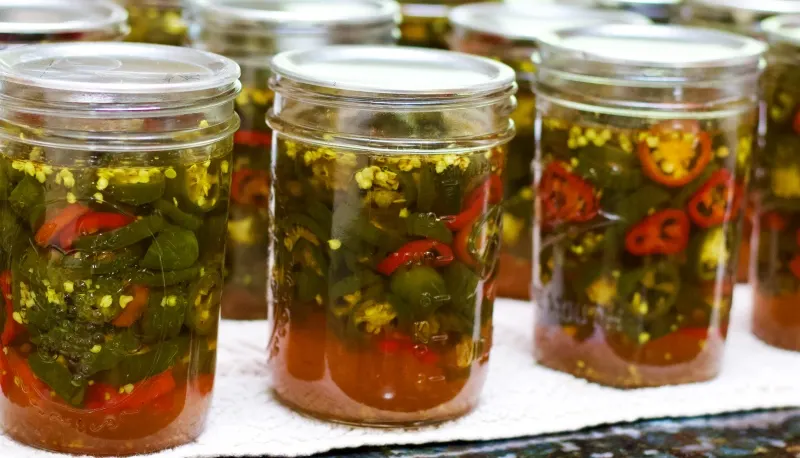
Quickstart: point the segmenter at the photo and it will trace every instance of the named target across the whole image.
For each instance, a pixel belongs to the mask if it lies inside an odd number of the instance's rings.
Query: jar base
[[[751,330],[754,336],[768,345],[778,348],[791,351],[800,351],[800,315],[797,311],[797,303],[794,296],[771,296],[760,294],[756,286],[756,300],[753,312]]]
[[[530,259],[522,259],[508,253],[501,253],[499,260],[499,271],[495,283],[496,293],[498,297],[502,297],[526,301],[530,300],[532,296],[531,291],[532,264]]]

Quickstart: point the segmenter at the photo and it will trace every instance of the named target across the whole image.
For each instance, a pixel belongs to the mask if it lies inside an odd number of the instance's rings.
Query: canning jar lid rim
[[[398,96],[408,95],[437,96],[483,94],[514,86],[515,74],[513,69],[495,60],[458,52],[414,47],[387,46],[339,45],[297,50],[280,53],[272,59],[271,70],[277,78],[286,78],[302,84],[343,91],[373,93],[377,95]],[[433,70],[426,77],[410,68],[416,64],[429,65]],[[321,71],[320,65],[338,66],[341,74],[331,77],[329,71]],[[463,70],[462,74],[470,80],[460,84],[443,82],[457,78],[457,70]],[[419,82],[408,81],[414,73]],[[373,69],[373,77],[369,76],[369,65]],[[347,75],[359,75],[348,80]],[[353,64],[358,65],[358,70],[354,71]],[[375,72],[382,74],[376,77]],[[443,78],[436,80],[437,75]]]
[[[265,26],[277,26],[284,27],[318,25],[356,25],[389,22],[395,22],[400,12],[399,5],[393,0],[343,0],[333,3],[323,0],[260,0],[257,4],[265,7],[272,5],[291,5],[314,4],[326,7],[331,6],[335,9],[340,8],[342,4],[349,4],[364,7],[364,14],[359,14],[352,17],[347,17],[340,15],[316,16],[311,20],[306,12],[302,13],[263,8],[254,8],[252,0],[194,0],[193,6],[194,14],[210,15],[214,22],[242,21]]]
[[[800,46],[800,14],[794,15],[781,15],[768,18],[762,21],[760,25],[762,31],[767,35],[767,40],[771,43],[785,43]]]
[[[793,13],[800,13],[800,1],[796,0],[685,0],[688,5],[694,5],[713,10],[736,10],[748,12],[770,14]]]
[[[121,5],[109,0],[9,0],[0,4],[0,10],[18,10],[22,8],[29,10],[49,10],[55,13],[69,9],[81,13],[81,19],[55,22],[40,22],[0,21],[0,33],[17,34],[66,33],[100,31],[109,28],[126,26],[128,16],[127,11]],[[90,16],[87,7],[100,14],[94,17]],[[103,15],[102,20],[99,15]]]
[[[638,24],[650,24],[651,20],[645,16],[634,12],[617,10],[612,11],[567,4],[543,4],[534,6],[505,3],[484,2],[467,4],[453,8],[448,18],[451,25],[486,34],[516,40],[537,41],[542,34],[553,30],[554,26],[550,21],[563,19],[570,22],[569,28],[573,28],[576,21],[585,17],[588,22],[577,26],[585,26],[591,24],[617,23]],[[526,26],[524,27],[513,27],[513,23]],[[505,21],[503,28],[498,26]]]
[[[754,72],[758,71],[760,61],[768,46],[759,40],[732,33],[704,28],[675,25],[631,25],[607,24],[598,26],[580,27],[543,33],[539,43],[544,48],[552,48],[562,53],[579,53],[582,59],[601,63],[638,66],[652,68],[722,68],[751,66]],[[598,52],[599,47],[595,46],[591,49],[586,49],[579,46],[570,46],[569,40],[578,37],[586,37],[595,38],[590,42],[599,42],[599,38],[628,40],[659,39],[663,41],[675,39],[674,43],[688,43],[695,49],[697,42],[729,47],[732,51],[724,57],[713,56],[710,52],[708,58],[679,60],[639,57],[628,57],[615,46],[604,46],[612,52]],[[649,48],[646,56],[656,56],[674,54],[669,52],[662,52]],[[547,60],[541,59],[545,65]]]
[[[14,47],[0,51],[0,80],[29,87],[79,93],[114,94],[136,94],[149,95],[170,92],[192,92],[226,87],[236,83],[240,75],[239,66],[232,59],[196,49],[152,44],[111,42],[82,42],[78,43],[60,43],[36,44]],[[126,58],[151,60],[156,67],[170,62],[186,65],[185,71],[166,72],[141,71],[114,71],[123,66]],[[85,80],[43,76],[48,71],[86,75]],[[46,63],[42,69],[30,66],[38,62]],[[114,81],[98,81],[105,75]],[[29,67],[20,70],[20,65]]]

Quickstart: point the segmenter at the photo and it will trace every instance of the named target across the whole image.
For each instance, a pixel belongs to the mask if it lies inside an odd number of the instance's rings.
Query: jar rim
[[[646,69],[726,69],[757,73],[767,47],[762,41],[731,33],[709,29],[672,25],[602,25],[597,26],[563,29],[542,34],[540,41],[542,52],[542,62],[545,66],[548,55],[577,59],[602,64],[621,65]]]
[[[517,4],[484,2],[462,5],[452,9],[448,18],[452,26],[475,32],[528,43],[536,43],[542,34],[561,28],[570,28],[604,24],[651,24],[650,19],[636,12],[603,10],[576,5],[560,4],[524,5]]]
[[[128,30],[127,22],[128,18],[128,13],[123,7],[110,0],[9,0],[0,4],[0,34],[8,34],[19,35],[24,42],[24,36],[31,35],[49,34],[56,39],[63,35],[67,36],[80,33],[96,32],[105,33],[111,38],[121,37],[127,34]]]
[[[768,42],[772,44],[788,44],[800,47],[800,14],[795,15],[784,15],[776,16],[763,20],[760,25],[762,30],[766,35]]]
[[[687,5],[692,6],[699,6],[705,9],[720,11],[738,11],[767,14],[800,13],[800,1],[790,0],[686,0]]]
[[[464,99],[510,89],[514,86],[515,74],[510,67],[497,61],[477,56],[449,51],[420,48],[387,46],[330,46],[322,48],[291,51],[278,54],[272,61],[271,68],[276,80],[288,79],[325,92],[360,93],[372,96],[393,96],[408,97],[420,96],[432,98]]]
[[[160,101],[167,94],[186,94],[226,88],[236,85],[240,74],[239,66],[228,58],[195,49],[149,44],[107,42],[39,44],[9,48],[0,52],[0,96],[24,99],[27,92],[37,93],[44,89],[61,93],[60,101],[93,104],[114,104],[125,98],[135,103]]]

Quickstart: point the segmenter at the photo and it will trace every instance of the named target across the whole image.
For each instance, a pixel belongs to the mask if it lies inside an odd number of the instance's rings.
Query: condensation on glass
[[[765,44],[747,37],[712,30],[660,25],[608,25],[599,27],[563,30],[540,37],[541,60],[537,77],[537,107],[536,204],[534,235],[535,357],[543,365],[600,383],[627,388],[694,382],[714,378],[720,369],[732,298],[746,187],[751,174],[751,155],[757,128],[757,86]]]
[[[305,49],[338,44],[362,44],[387,45],[396,42],[399,8],[396,3],[382,0],[345,0],[334,2],[319,0],[288,1],[284,0],[200,0],[195,3],[189,35],[191,46],[227,56],[241,65],[243,89],[236,101],[236,109],[243,125],[234,138],[233,179],[226,259],[225,290],[223,297],[222,313],[225,318],[240,319],[265,319],[267,312],[266,300],[268,241],[266,228],[269,223],[268,205],[271,132],[266,123],[266,114],[273,102],[273,93],[268,87],[270,59],[279,52],[297,49]]]
[[[452,50],[471,53],[500,60],[516,70],[519,89],[517,96],[518,106],[512,115],[517,133],[509,145],[505,182],[505,194],[499,274],[496,285],[498,296],[528,300],[530,293],[532,264],[533,180],[531,165],[534,155],[534,134],[535,100],[533,89],[535,67],[531,58],[536,49],[538,34],[560,28],[609,23],[645,24],[651,22],[645,17],[634,13],[605,11],[575,6],[558,6],[544,4],[533,6],[493,3],[481,3],[455,7],[450,14],[451,31],[450,46]]]
[[[763,79],[764,97],[767,106],[765,148],[755,161],[756,169],[754,188],[755,200],[753,267],[754,304],[752,330],[762,340],[772,345],[791,350],[800,351],[800,309],[797,304],[800,297],[800,216],[800,189],[797,181],[800,177],[800,164],[798,156],[800,152],[800,15],[774,17],[764,21],[761,26],[770,45],[767,69]]]
[[[224,57],[189,49],[126,43],[67,43],[13,47],[0,52],[0,194],[0,291],[3,305],[0,311],[0,425],[7,436],[32,447],[84,455],[128,455],[151,452],[189,442],[202,432],[213,388],[233,138],[239,123],[233,105],[239,90],[239,66]]]
[[[312,51],[281,53],[272,62],[275,103],[267,121],[275,131],[271,180],[274,217],[271,227],[269,299],[272,323],[269,357],[275,392],[284,403],[323,419],[357,424],[410,425],[437,422],[462,415],[475,407],[488,370],[501,218],[502,175],[505,164],[505,145],[513,137],[514,71],[492,60],[445,51],[397,47],[330,47]]]
[[[15,45],[45,42],[98,41],[115,41],[123,39],[128,33],[127,16],[125,9],[109,0],[9,0],[0,4],[0,48]]]
[[[186,19],[189,12],[183,10],[187,5],[191,5],[194,0],[185,1],[181,0],[115,0],[127,9],[129,16],[129,23],[131,27],[131,31],[126,40],[133,42],[179,46],[183,45],[187,34],[187,24]]]

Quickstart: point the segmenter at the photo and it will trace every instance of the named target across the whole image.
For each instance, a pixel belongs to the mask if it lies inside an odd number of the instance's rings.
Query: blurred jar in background
[[[273,94],[268,85],[270,74],[268,65],[272,56],[282,51],[336,44],[392,44],[396,41],[400,7],[394,2],[379,0],[264,0],[257,2],[250,0],[196,0],[190,19],[189,41],[191,46],[213,52],[237,60],[242,70],[242,91],[235,101],[242,125],[234,138],[235,143],[226,264],[226,281],[222,310],[224,318],[243,319],[266,318],[266,286],[267,282],[269,177],[272,133],[266,123],[266,113],[272,105]]]
[[[683,0],[565,0],[564,4],[576,5],[603,9],[627,11],[637,13],[649,18],[652,22],[665,24],[676,21],[680,15]]]
[[[448,17],[449,12],[452,7],[475,2],[477,0],[401,0],[402,16],[400,44],[404,46],[412,46],[447,49],[447,35],[449,30]]]
[[[752,252],[756,257],[753,270],[754,304],[752,329],[755,335],[767,343],[785,349],[800,351],[800,185],[800,74],[800,15],[774,17],[764,21],[762,27],[771,47],[768,57],[768,67],[763,79],[765,101],[767,106],[765,148],[756,161],[760,172],[755,181],[757,194],[755,218],[757,249]]]
[[[187,28],[183,15],[183,0],[116,0],[127,8],[129,15],[129,21],[131,28],[131,32],[126,41],[179,46],[183,45],[185,39]]]
[[[114,41],[123,39],[128,33],[127,14],[123,8],[111,1],[99,0],[10,0],[0,3],[0,48],[12,45],[51,42],[90,41]]]
[[[536,50],[537,37],[541,34],[558,28],[608,23],[649,24],[650,20],[638,14],[620,11],[605,11],[575,6],[544,4],[534,6],[493,3],[478,3],[453,8],[449,17],[452,28],[451,49],[498,59],[515,69],[519,88],[517,95],[518,105],[512,115],[517,131],[516,137],[509,143],[508,162],[505,175],[503,226],[499,273],[495,285],[498,296],[528,300],[530,295],[532,264],[533,180],[531,169],[535,146],[534,135],[535,101],[533,86],[535,68],[531,56]]]

